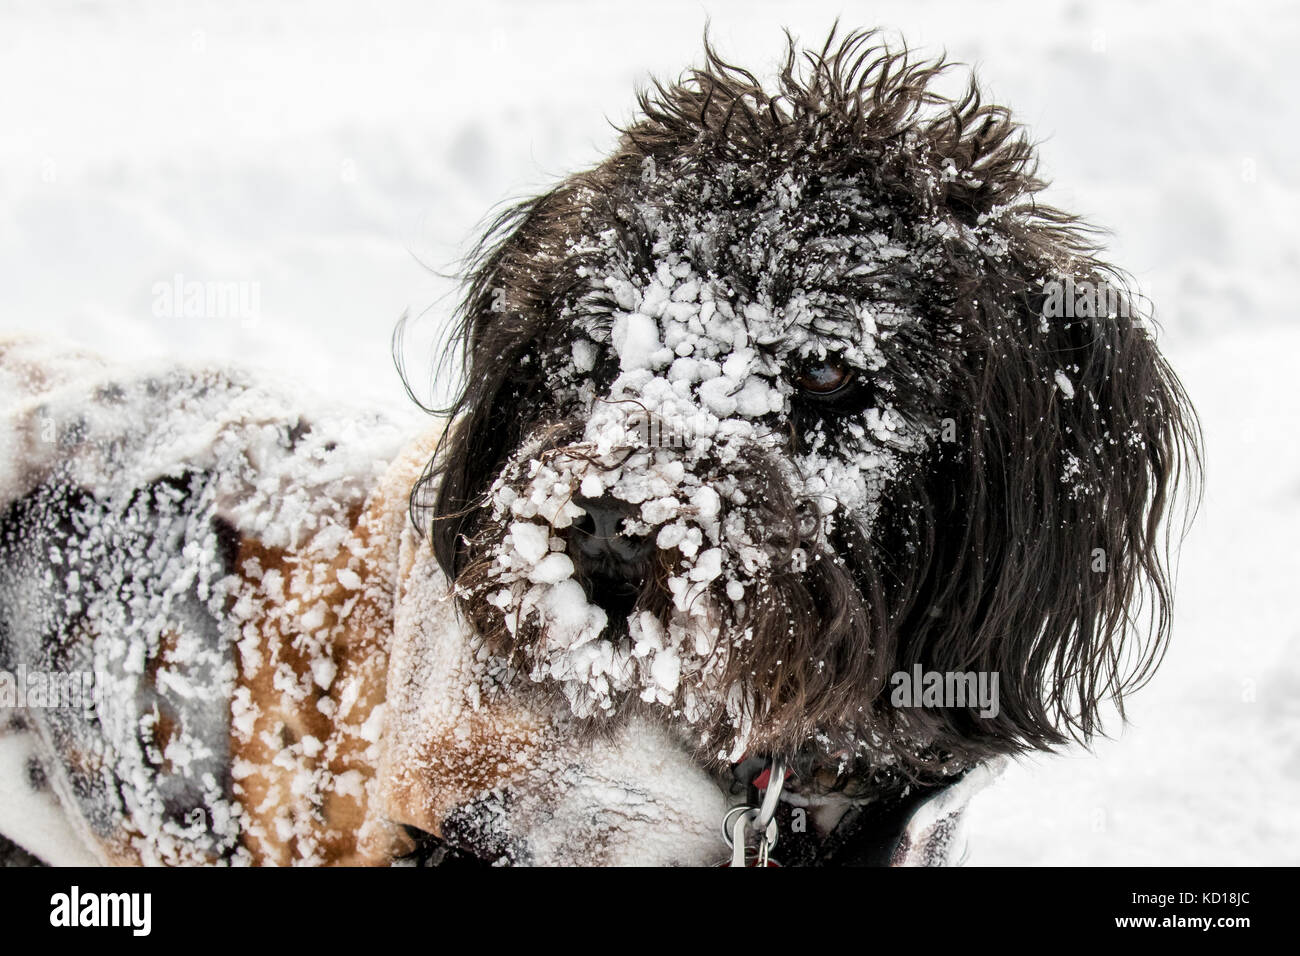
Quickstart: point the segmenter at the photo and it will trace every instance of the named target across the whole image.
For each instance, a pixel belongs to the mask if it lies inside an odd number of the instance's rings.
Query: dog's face
[[[614,157],[503,216],[478,260],[462,314],[467,383],[429,479],[434,547],[486,647],[594,724],[649,710],[692,730],[705,760],[736,761],[745,753],[779,752],[858,771],[934,769],[1093,732],[1099,704],[1147,666],[1164,641],[1167,591],[1155,532],[1195,428],[1179,388],[1127,299],[1108,313],[1049,317],[1043,306],[1053,279],[1116,283],[1070,218],[1034,203],[1033,154],[1001,109],[940,101],[928,88],[936,68],[887,54],[862,34],[797,66],[792,50],[775,98],[711,53],[707,68],[647,98]],[[889,706],[888,676],[919,664],[927,670],[998,672],[1003,696],[997,717],[982,719],[967,707],[904,712]],[[1150,634],[1130,634],[1126,615],[1144,593],[1157,614]]]

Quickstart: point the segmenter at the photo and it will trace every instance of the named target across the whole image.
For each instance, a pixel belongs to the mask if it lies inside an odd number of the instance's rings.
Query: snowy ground
[[[1131,726],[1088,753],[1024,761],[974,807],[971,863],[1300,863],[1300,621],[1294,611],[1300,532],[1300,407],[1291,366],[1300,350],[1300,325],[1287,281],[1300,267],[1300,173],[1292,59],[1300,44],[1300,15],[1286,2],[1199,4],[1193,17],[1184,3],[723,3],[585,4],[570,2],[263,4],[242,1],[175,5],[10,3],[0,15],[0,176],[0,329],[54,332],[117,357],[229,358],[409,413],[388,355],[388,334],[403,311],[419,316],[409,354],[412,368],[427,366],[428,345],[451,306],[448,272],[488,209],[601,156],[648,74],[672,75],[697,58],[706,15],[722,52],[748,65],[774,65],[784,25],[815,43],[838,14],[848,26],[875,24],[901,31],[912,44],[974,64],[996,98],[1013,106],[1039,139],[1056,201],[1112,228],[1114,254],[1156,302],[1167,349],[1205,420],[1209,472],[1204,507],[1183,553],[1174,644],[1152,686],[1131,700]],[[158,286],[184,281],[241,283],[250,309],[221,318],[188,319],[158,306]]]

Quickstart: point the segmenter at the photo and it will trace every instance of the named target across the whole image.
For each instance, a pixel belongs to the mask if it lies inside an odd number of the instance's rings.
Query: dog
[[[41,859],[133,863],[712,863],[726,855],[718,830],[729,805],[744,807],[731,843],[789,865],[954,863],[962,809],[1009,756],[1094,738],[1107,708],[1150,677],[1169,639],[1171,600],[1169,516],[1199,477],[1199,434],[1193,407],[1158,347],[1143,303],[1079,219],[1039,202],[1034,148],[1006,109],[985,102],[975,82],[955,100],[936,89],[949,64],[889,48],[874,32],[832,33],[824,45],[804,51],[790,38],[772,88],[705,45],[704,65],[644,93],[612,156],[498,216],[471,257],[451,342],[464,385],[427,434],[412,438],[378,416],[320,406],[233,369],[117,370],[83,354],[23,341],[0,346],[6,461],[0,481],[0,666],[11,678],[6,752],[32,784],[0,814],[0,830]],[[92,699],[79,709],[50,702],[66,675],[86,675]]]

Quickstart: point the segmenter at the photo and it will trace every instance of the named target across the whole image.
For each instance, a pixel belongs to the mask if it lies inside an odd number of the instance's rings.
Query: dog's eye
[[[841,392],[853,382],[855,371],[843,363],[830,359],[812,360],[802,367],[794,377],[794,384],[804,392],[820,397],[829,397]]]

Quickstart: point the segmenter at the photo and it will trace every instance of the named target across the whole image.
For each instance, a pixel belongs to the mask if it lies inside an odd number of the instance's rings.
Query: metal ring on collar
[[[745,805],[738,805],[728,810],[723,819],[723,835],[727,846],[734,849],[734,840],[732,831],[735,826],[738,815],[742,814],[748,817],[746,825],[755,829],[752,825],[757,822],[760,811],[756,808]],[[771,819],[766,827],[765,840],[769,851],[776,846],[779,834],[775,819]]]

